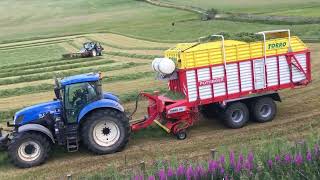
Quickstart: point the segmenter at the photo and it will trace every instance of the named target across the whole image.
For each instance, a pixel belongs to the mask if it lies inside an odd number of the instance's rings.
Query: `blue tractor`
[[[54,91],[56,96],[53,101],[39,104],[25,108],[15,113],[13,120],[13,124],[6,123],[14,129],[7,134],[3,134],[0,129],[0,146],[7,150],[9,157],[14,164],[19,167],[26,168],[39,165],[46,161],[49,152],[54,144],[65,146],[70,153],[78,150],[80,141],[87,148],[94,153],[99,154],[105,154],[117,152],[122,150],[128,142],[131,131],[129,121],[119,100],[116,96],[110,93],[106,93],[102,91],[101,78],[99,73],[85,74],[67,77],[59,80],[55,78],[55,86]]]

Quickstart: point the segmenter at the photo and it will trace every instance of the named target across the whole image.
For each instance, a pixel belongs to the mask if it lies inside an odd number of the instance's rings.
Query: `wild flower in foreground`
[[[301,154],[302,153],[300,153],[296,155],[295,160],[295,164],[299,166],[303,163],[303,158]]]
[[[284,158],[286,164],[290,164],[292,160],[292,158],[290,154],[286,154]]]
[[[186,176],[188,180],[191,179],[192,179],[193,175],[194,177],[194,172],[192,166],[190,165],[187,170],[186,172]]]
[[[216,171],[217,167],[218,167],[218,163],[216,161],[213,160],[209,161],[208,170],[208,171],[212,173],[212,172]]]
[[[155,176],[150,176],[149,175],[148,180],[155,180]]]
[[[174,176],[174,172],[172,168],[170,166],[167,171],[167,177],[173,177]]]
[[[269,168],[272,169],[273,162],[270,158],[267,162]]]
[[[275,161],[278,163],[280,163],[281,159],[279,155],[276,155],[275,157]]]
[[[134,178],[134,180],[143,180],[145,178],[141,175],[136,175]]]
[[[220,163],[223,167],[225,164],[225,157],[226,156],[222,155],[220,157]]]
[[[307,151],[306,157],[307,161],[312,161],[312,155],[310,151]]]
[[[235,168],[235,163],[236,165],[235,160],[235,156],[233,151],[231,151],[229,155],[229,159],[231,168]]]
[[[161,180],[165,180],[166,178],[166,173],[164,169],[160,169],[158,173],[159,179]]]
[[[179,178],[179,176],[183,176],[185,172],[184,164],[183,166],[182,164],[177,168],[176,173],[176,174]]]
[[[249,162],[253,162],[254,160],[254,156],[253,152],[249,152],[248,155],[248,157],[247,158]]]

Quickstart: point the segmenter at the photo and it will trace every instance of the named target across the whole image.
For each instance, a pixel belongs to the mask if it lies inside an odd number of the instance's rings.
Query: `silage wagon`
[[[249,42],[251,43],[224,39],[223,35],[211,35],[221,40],[210,42],[184,43],[165,51],[165,58],[156,58],[151,65],[156,72],[158,80],[167,80],[169,91],[181,94],[180,98],[173,98],[154,92],[153,94],[141,92],[138,97],[144,96],[148,101],[147,114],[144,118],[136,120],[131,119],[138,106],[139,97],[134,111],[129,117],[120,102],[119,98],[111,93],[103,92],[101,85],[101,74],[94,73],[72,76],[61,79],[56,79],[54,92],[57,96],[54,100],[25,108],[15,113],[13,124],[7,123],[13,128],[11,132],[3,135],[0,129],[0,148],[7,149],[11,161],[17,166],[25,168],[39,165],[47,159],[49,151],[53,144],[64,145],[69,152],[78,151],[79,141],[91,151],[97,154],[106,154],[121,151],[128,142],[131,131],[137,131],[147,127],[154,123],[181,140],[187,137],[187,129],[195,123],[201,110],[206,114],[219,116],[230,128],[239,128],[245,125],[250,118],[260,122],[272,121],[276,114],[276,105],[274,101],[281,101],[278,91],[284,89],[301,87],[305,86],[311,82],[310,52],[304,43],[296,36],[291,36],[289,30],[259,32],[264,41]]]
[[[225,40],[223,35],[211,35],[220,39],[219,41],[201,43],[200,38],[198,43],[185,43],[179,44],[165,52],[165,58],[161,58],[154,60],[152,67],[158,74],[158,78],[168,80],[168,84],[170,91],[177,92],[183,94],[185,98],[179,99],[171,99],[167,97],[156,94],[152,95],[143,93],[149,100],[149,105],[148,109],[149,115],[147,119],[132,125],[132,130],[138,130],[147,126],[153,122],[155,122],[168,132],[177,135],[178,139],[182,139],[186,138],[186,129],[194,124],[200,110],[206,114],[220,117],[227,126],[233,128],[242,128],[250,118],[259,122],[264,122],[271,121],[275,116],[277,111],[275,101],[281,101],[278,91],[284,89],[301,87],[306,85],[311,82],[311,76],[310,53],[307,47],[298,37],[290,35],[290,30],[276,30],[256,33],[264,40],[249,43],[240,41],[230,40]]]

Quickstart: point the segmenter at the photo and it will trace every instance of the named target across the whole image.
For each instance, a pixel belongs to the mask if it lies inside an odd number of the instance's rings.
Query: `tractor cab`
[[[91,73],[89,74],[85,74],[72,76],[62,79],[59,83],[56,79],[56,83],[55,90],[56,98],[61,100],[66,123],[70,124],[73,123],[77,123],[77,119],[81,110],[89,104],[104,98],[103,97],[102,87],[100,80],[101,78],[99,74],[95,73]]]

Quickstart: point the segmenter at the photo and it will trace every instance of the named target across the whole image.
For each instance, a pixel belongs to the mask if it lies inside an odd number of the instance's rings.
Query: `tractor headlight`
[[[24,119],[24,115],[21,115],[17,117],[14,121],[14,125],[19,125],[22,121]]]

